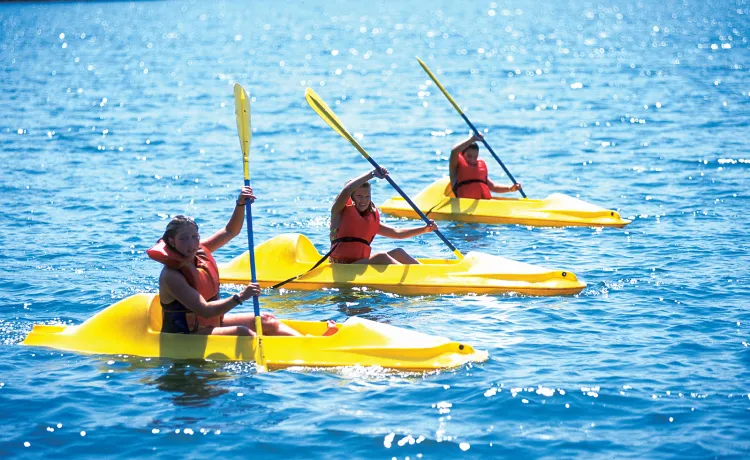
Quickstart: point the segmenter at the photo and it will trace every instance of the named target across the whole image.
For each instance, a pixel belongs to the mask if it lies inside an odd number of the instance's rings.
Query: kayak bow
[[[470,252],[461,260],[433,259],[419,259],[419,265],[377,265],[324,263],[309,273],[288,284],[289,289],[312,290],[327,288],[366,287],[401,294],[492,294],[514,292],[523,294],[544,296],[576,294],[587,286],[571,272],[550,269],[479,252]],[[268,287],[308,270],[322,257],[310,240],[302,234],[286,233],[263,242],[254,249],[257,262],[257,282],[263,287]],[[219,265],[221,283],[248,283],[248,253],[246,252],[228,263]]]
[[[621,218],[618,212],[606,209],[567,195],[555,193],[542,200],[497,197],[487,200],[480,200],[463,198],[459,199],[447,194],[450,179],[445,177],[436,181],[418,194],[414,200],[418,207],[435,220],[447,220],[480,223],[559,227],[574,226],[609,227],[624,227],[632,221]],[[378,207],[383,213],[399,217],[418,218],[417,214],[399,197],[393,197]]]
[[[306,335],[295,337],[263,336],[265,366],[270,369],[281,369],[293,366],[322,367],[361,366],[376,366],[399,370],[424,371],[461,366],[471,362],[485,362],[488,358],[488,353],[443,337],[429,335],[352,316],[338,326],[339,332],[330,336],[322,336],[327,329],[326,322],[281,320],[286,324]],[[70,351],[97,354],[114,354],[177,359],[209,359],[219,361],[254,361],[257,342],[251,337],[161,333],[161,307],[158,294],[136,294],[104,309],[80,325],[74,326],[52,325],[35,325],[22,344],[30,346],[41,346]]]

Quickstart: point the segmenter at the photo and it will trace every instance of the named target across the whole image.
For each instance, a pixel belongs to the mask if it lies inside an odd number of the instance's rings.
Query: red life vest
[[[179,266],[185,261],[185,257],[166,245],[162,239],[157,244],[146,252],[149,257],[154,260],[161,263],[170,268],[179,270],[185,277],[189,285],[195,289],[207,300],[211,300],[218,296],[219,290],[219,276],[217,264],[211,253],[205,246],[201,245],[195,257],[194,263],[189,263]]]
[[[217,264],[211,253],[205,246],[201,245],[193,262],[182,265],[186,258],[166,245],[162,239],[155,246],[147,250],[147,255],[152,259],[163,264],[167,267],[179,270],[185,277],[189,285],[195,289],[207,301],[217,300],[219,296],[219,276]],[[196,315],[176,300],[168,304],[162,303],[163,319],[163,325],[162,332],[193,333],[201,326],[206,327],[216,327],[222,325],[223,315],[207,318]]]
[[[457,156],[457,180],[453,187],[454,194],[459,198],[484,199],[491,199],[491,193],[488,184],[488,172],[486,164],[483,159],[478,159],[475,166],[469,165],[462,153]]]
[[[378,232],[380,224],[379,211],[374,206],[362,215],[352,203],[350,199],[342,212],[339,227],[331,232],[333,250],[329,256],[334,260],[349,263],[370,257],[371,251],[370,244]]]

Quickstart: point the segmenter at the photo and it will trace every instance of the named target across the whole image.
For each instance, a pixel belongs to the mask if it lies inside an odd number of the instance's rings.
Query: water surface
[[[0,272],[0,400],[3,409],[0,457],[146,456],[167,458],[215,453],[234,457],[511,458],[747,458],[750,453],[750,377],[747,220],[749,163],[748,6],[745,1],[693,2],[443,2],[308,2],[301,3],[181,2],[0,4],[2,89],[0,95],[3,173],[0,177],[3,265]],[[426,61],[534,199],[559,191],[610,208],[635,221],[625,229],[537,228],[440,223],[442,231],[464,252],[476,250],[577,273],[589,287],[574,297],[474,296],[405,297],[375,292],[266,292],[261,305],[279,316],[313,320],[359,316],[468,342],[491,353],[488,363],[427,375],[394,373],[375,369],[293,370],[258,375],[252,363],[189,362],[121,356],[89,356],[19,345],[34,323],[77,324],[103,308],[136,292],[155,292],[159,267],[144,256],[173,214],[195,215],[206,234],[223,226],[243,180],[232,96],[233,82],[242,83],[252,95],[252,183],[260,200],[254,205],[256,242],[284,232],[304,232],[322,250],[327,240],[328,209],[345,180],[368,170],[369,165],[309,109],[302,96],[312,86],[400,185],[412,195],[446,172],[450,150],[469,130],[415,61],[416,54]],[[428,235],[399,243],[417,257],[451,257],[438,238]],[[247,248],[239,237],[215,255],[224,262]],[[373,187],[374,200],[380,204],[395,193],[382,180]],[[503,183],[502,170],[487,157],[493,179]],[[378,239],[375,250],[391,249],[396,243]],[[388,219],[396,227],[417,224]]]

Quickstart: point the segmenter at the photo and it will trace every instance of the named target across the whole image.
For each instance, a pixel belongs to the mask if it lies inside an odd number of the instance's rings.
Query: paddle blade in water
[[[244,179],[249,181],[249,156],[251,139],[250,120],[250,104],[248,96],[241,84],[235,83],[234,88],[235,108],[237,125],[243,158]]]

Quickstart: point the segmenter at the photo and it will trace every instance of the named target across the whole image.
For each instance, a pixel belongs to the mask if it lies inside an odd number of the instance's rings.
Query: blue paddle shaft
[[[517,183],[510,171],[506,167],[500,159],[495,153],[484,137],[482,137],[482,141],[484,145],[500,165],[511,180],[513,184]],[[459,113],[465,121],[469,126],[475,134],[479,135],[479,131],[477,129],[473,124],[463,112]],[[519,191],[524,198],[528,198],[524,192],[522,188],[517,191]]]
[[[384,177],[392,187],[400,194],[422,219],[428,226],[431,222],[428,217],[424,214],[391,178],[388,174]],[[456,247],[437,229],[434,231],[448,247],[453,251],[457,251]],[[368,155],[367,160],[379,171],[381,169],[377,162]]]
[[[252,221],[251,200],[247,199],[245,204],[246,210],[246,218],[249,254],[251,274],[251,282],[253,283],[257,282],[254,248],[253,232]],[[257,296],[253,296],[253,301],[254,313],[257,318],[260,314],[259,300]],[[246,179],[244,182],[245,186],[250,186],[250,182]]]

